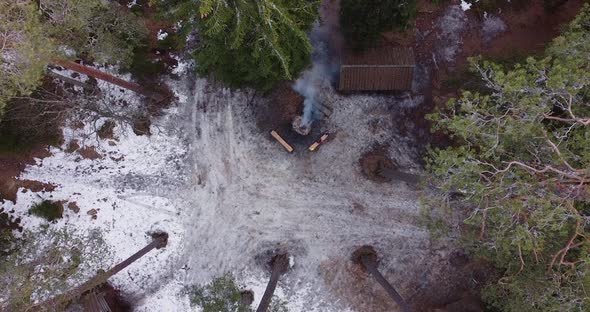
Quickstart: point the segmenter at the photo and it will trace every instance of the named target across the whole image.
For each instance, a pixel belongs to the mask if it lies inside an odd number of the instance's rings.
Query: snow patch
[[[469,10],[471,8],[472,4],[473,3],[470,3],[465,0],[461,0],[461,1],[460,5],[462,10],[465,11]]]
[[[483,22],[481,28],[483,36],[484,42],[488,43],[500,34],[507,30],[507,26],[501,18],[497,16],[490,14],[485,14]]]
[[[161,29],[160,29],[157,34],[157,39],[161,41],[162,40],[166,39],[167,38],[169,34],[165,30]]]
[[[462,38],[462,34],[466,27],[468,18],[466,14],[459,5],[451,5],[437,23],[439,30],[437,54],[437,58],[449,63],[453,62],[455,57],[461,51]]]

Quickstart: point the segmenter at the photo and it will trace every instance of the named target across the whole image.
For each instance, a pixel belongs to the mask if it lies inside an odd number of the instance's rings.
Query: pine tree
[[[52,41],[46,38],[35,7],[31,1],[0,0],[0,43],[0,98],[0,116],[7,101],[12,97],[18,94],[26,95],[31,93],[37,86],[47,63],[51,56],[54,46]]]
[[[117,3],[98,0],[38,0],[44,28],[48,36],[61,46],[61,53],[65,50],[71,50],[77,57],[103,64],[105,63],[112,64],[127,65],[131,62],[133,55],[133,49],[139,45],[147,36],[147,30],[142,21],[134,15],[125,11]]]
[[[46,66],[53,58],[64,57],[76,57],[101,63],[128,65],[133,55],[133,49],[148,35],[145,25],[135,16],[122,10],[118,4],[99,0],[0,0],[0,79],[0,116],[5,105],[13,96],[27,96],[38,87]]]
[[[467,245],[475,254],[489,259],[505,276],[487,287],[483,293],[487,303],[503,311],[587,311],[590,307],[590,298],[585,291],[590,285],[588,216],[590,212],[590,95],[590,7],[586,6],[561,37],[557,38],[542,59],[530,58],[512,68],[506,68],[493,62],[475,61],[473,65],[475,72],[481,76],[484,87],[480,92],[464,92],[460,99],[449,102],[447,108],[432,116],[438,127],[448,132],[460,146],[443,150],[433,151],[429,167],[434,176],[433,181],[440,193],[427,201],[431,207],[441,207],[450,202],[452,206],[465,209],[469,215],[465,222],[474,229],[466,239]]]
[[[177,0],[168,13],[170,17],[182,23],[181,34],[188,35],[192,30],[197,30],[201,40],[199,45],[193,53],[196,60],[198,71],[202,74],[211,73],[218,79],[236,87],[251,86],[266,90],[270,89],[276,81],[292,79],[309,64],[312,48],[306,33],[317,18],[319,0],[203,0],[199,1],[187,0]]]

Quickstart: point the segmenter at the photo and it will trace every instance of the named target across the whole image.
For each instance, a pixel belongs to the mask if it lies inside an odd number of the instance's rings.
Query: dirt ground
[[[359,161],[362,169],[362,173],[370,180],[377,182],[389,182],[389,180],[381,175],[380,171],[384,168],[394,169],[397,167],[392,160],[388,157],[387,152],[387,147],[381,146],[375,146],[374,148],[363,155]]]
[[[526,6],[521,6],[516,0],[512,4],[507,3],[497,8],[497,12],[488,12],[484,18],[484,13],[476,5],[466,12],[467,18],[466,25],[460,37],[460,51],[451,63],[436,63],[433,78],[433,94],[438,95],[443,95],[447,92],[452,92],[457,90],[446,90],[440,85],[452,72],[460,72],[468,66],[468,58],[480,55],[487,58],[496,59],[507,59],[542,53],[549,43],[560,34],[561,29],[578,14],[584,1],[580,0],[570,0],[551,12],[545,10],[542,0],[528,1]],[[431,64],[433,54],[436,50],[436,46],[441,34],[437,27],[437,22],[449,6],[437,6],[426,0],[420,0],[416,22],[416,29],[417,37],[414,44],[418,64]],[[490,36],[485,35],[486,19],[499,18],[504,25],[504,29]],[[456,5],[456,1],[449,4]]]
[[[5,200],[16,201],[17,193],[18,189],[22,187],[26,190],[30,190],[34,192],[46,191],[49,192],[54,190],[55,185],[48,184],[36,181],[26,180],[21,180],[17,179],[26,166],[35,163],[34,158],[43,158],[49,156],[49,153],[44,146],[40,146],[24,154],[4,153],[0,153],[0,202]]]

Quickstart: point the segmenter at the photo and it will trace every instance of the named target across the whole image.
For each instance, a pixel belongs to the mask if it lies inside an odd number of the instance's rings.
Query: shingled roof
[[[367,50],[361,53],[355,52],[347,49],[344,53],[340,73],[340,82],[339,89],[342,91],[384,91],[407,90],[411,88],[415,63],[413,50],[409,48],[381,47]]]

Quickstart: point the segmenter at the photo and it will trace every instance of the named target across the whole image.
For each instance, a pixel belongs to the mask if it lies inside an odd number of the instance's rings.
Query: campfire
[[[308,135],[311,131],[312,121],[308,122],[304,122],[303,117],[301,116],[297,116],[293,119],[292,126],[293,130],[299,134],[304,135]]]

